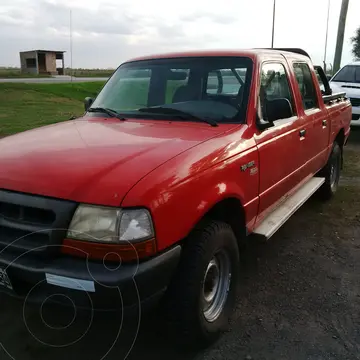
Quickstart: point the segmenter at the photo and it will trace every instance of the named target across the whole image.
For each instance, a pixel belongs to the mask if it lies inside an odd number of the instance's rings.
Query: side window
[[[221,93],[222,87],[222,80],[220,71],[213,71],[208,73],[206,93],[214,95],[215,94]]]
[[[260,96],[261,114],[264,121],[272,121],[289,118],[294,116],[293,98],[285,68],[281,63],[267,63],[262,66],[261,77]]]
[[[355,75],[355,83],[360,83],[360,66],[356,66]]]
[[[309,66],[305,63],[294,63],[293,67],[294,67],[295,76],[297,81],[302,98],[304,109],[307,110],[311,109],[318,108],[318,100],[317,95]]]
[[[237,96],[245,82],[246,76],[246,68],[237,68],[233,69],[219,69],[209,72],[207,82],[207,86],[206,93],[209,95],[216,95],[214,94],[222,95]]]
[[[223,88],[221,93],[224,95],[235,95],[235,96],[239,93],[240,89],[244,84],[246,76],[246,70],[242,69],[222,69],[221,72],[222,77],[223,81]]]

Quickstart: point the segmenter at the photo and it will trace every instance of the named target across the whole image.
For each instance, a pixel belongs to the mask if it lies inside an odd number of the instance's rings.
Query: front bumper
[[[354,126],[360,126],[360,107],[353,107],[352,110],[352,118],[351,125]]]
[[[143,308],[157,300],[165,291],[179,262],[182,247],[177,246],[151,259],[138,264],[120,264],[116,269],[115,265],[111,268],[103,263],[71,257],[60,257],[49,260],[26,256],[18,257],[0,252],[0,268],[5,270],[12,285],[12,289],[0,285],[0,291],[5,292],[13,296],[21,298],[28,302],[43,303],[47,301],[56,302],[63,305],[74,305],[78,308],[101,310],[114,310],[118,311],[127,308],[140,306]],[[78,284],[74,289],[74,284]]]

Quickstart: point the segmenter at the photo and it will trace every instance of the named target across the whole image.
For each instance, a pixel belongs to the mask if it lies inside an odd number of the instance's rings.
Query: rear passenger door
[[[309,174],[316,173],[324,163],[330,134],[330,122],[328,119],[328,113],[323,103],[320,99],[321,94],[319,86],[314,85],[317,80],[314,71],[311,71],[309,64],[305,62],[295,62],[292,64],[302,103],[302,109],[300,109],[300,115],[303,119],[305,132],[304,139],[306,154],[306,162],[307,162],[305,171]]]
[[[273,122],[273,126],[255,135],[255,140],[258,146],[260,162],[260,179],[259,194],[260,198],[258,222],[262,220],[278,202],[281,198],[298,185],[304,177],[304,175],[301,168],[305,160],[304,149],[300,133],[303,126],[303,119],[298,116],[298,112],[294,98],[294,91],[289,80],[289,68],[287,62],[278,60],[278,62],[266,62],[262,64],[261,73],[261,82],[259,100],[259,116],[262,121],[267,122],[266,105],[268,101],[280,99],[286,99],[290,102],[292,109],[292,116],[288,118],[279,118]]]

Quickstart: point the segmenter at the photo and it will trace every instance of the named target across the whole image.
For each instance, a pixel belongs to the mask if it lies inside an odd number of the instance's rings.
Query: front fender
[[[258,208],[258,194],[259,178],[257,150],[255,147],[216,164],[203,171],[196,173],[192,177],[181,176],[182,169],[175,171],[176,166],[166,166],[166,169],[159,169],[146,177],[131,190],[125,197],[122,204],[123,207],[144,206],[150,210],[153,218],[158,248],[159,251],[171,246],[187,236],[194,227],[212,207],[221,201],[228,198],[235,198],[239,200],[245,211],[246,223],[250,228],[255,221]],[[243,170],[243,164],[254,163],[251,169]]]

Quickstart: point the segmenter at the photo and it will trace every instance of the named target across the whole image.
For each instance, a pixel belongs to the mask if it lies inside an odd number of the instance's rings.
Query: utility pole
[[[274,0],[273,9],[273,19],[272,36],[272,43],[271,47],[274,48],[274,40],[275,30],[275,26],[276,10],[276,0]]]
[[[336,47],[334,62],[334,73],[335,73],[340,69],[342,56],[343,46],[345,31],[346,21],[349,3],[349,0],[342,0],[341,10],[339,18],[339,22]]]
[[[326,75],[327,65],[326,61],[327,59],[327,52],[328,38],[329,26],[330,8],[331,4],[331,0],[328,0],[328,6],[327,23],[326,34],[325,43],[324,60],[324,71]]]

